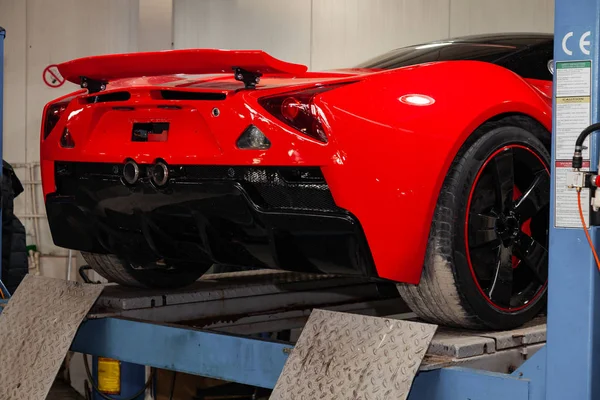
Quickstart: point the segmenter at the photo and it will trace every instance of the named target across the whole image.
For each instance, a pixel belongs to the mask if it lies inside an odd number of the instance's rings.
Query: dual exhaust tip
[[[161,161],[159,161],[152,165],[147,167],[147,174],[153,184],[159,187],[165,186],[169,180],[169,170],[167,164]],[[128,160],[123,167],[122,177],[125,183],[129,185],[133,185],[139,181],[141,175],[139,166],[134,160]]]

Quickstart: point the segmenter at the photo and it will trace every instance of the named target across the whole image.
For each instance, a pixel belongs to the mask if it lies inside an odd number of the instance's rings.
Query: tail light
[[[44,139],[46,139],[50,134],[59,121],[62,115],[66,109],[69,103],[68,101],[64,102],[61,102],[49,105],[46,112],[44,124]]]
[[[272,96],[261,98],[258,103],[279,120],[308,136],[324,143],[328,141],[324,127],[327,123],[323,113],[319,106],[315,104],[314,100],[317,95],[341,86],[341,84],[335,84],[313,88]]]

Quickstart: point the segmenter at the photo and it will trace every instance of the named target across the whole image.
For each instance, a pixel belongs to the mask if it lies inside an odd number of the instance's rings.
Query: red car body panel
[[[456,154],[469,135],[485,122],[501,115],[522,114],[532,118],[551,131],[551,87],[547,81],[525,80],[507,69],[491,64],[474,61],[437,62],[384,71],[347,70],[325,73],[309,73],[301,66],[280,62],[260,52],[206,53],[214,50],[203,50],[198,53],[188,51],[93,57],[60,65],[61,73],[74,82],[84,74],[104,80],[175,72],[171,62],[177,58],[181,63],[175,69],[189,73],[213,73],[241,66],[266,73],[255,90],[247,90],[231,76],[206,78],[167,76],[126,79],[112,82],[105,94],[127,90],[132,95],[128,100],[96,104],[85,99],[95,96],[76,92],[61,119],[47,139],[42,136],[41,152],[44,195],[55,192],[54,165],[55,160],[118,163],[130,158],[139,163],[152,163],[160,157],[170,164],[188,165],[320,166],[337,206],[349,211],[361,222],[379,277],[409,283],[419,283],[433,212],[446,174]],[[260,97],[339,82],[348,83],[319,95],[314,102],[322,112],[328,143],[323,143],[303,134],[274,117],[259,104]],[[168,142],[135,143],[129,139],[132,123],[170,121]],[[222,101],[166,101],[155,96],[156,91],[173,89],[224,93],[228,96]],[[273,144],[268,150],[240,150],[235,142],[250,122],[259,128]],[[57,138],[66,126],[76,144],[74,148],[62,148]],[[417,95],[432,99],[427,105],[416,105],[400,101],[404,95]],[[222,57],[214,62],[196,61],[198,55]],[[140,59],[151,59],[154,54],[161,61],[148,67]],[[214,107],[221,109],[218,118],[211,115]],[[177,109],[161,107],[166,104],[177,105]]]

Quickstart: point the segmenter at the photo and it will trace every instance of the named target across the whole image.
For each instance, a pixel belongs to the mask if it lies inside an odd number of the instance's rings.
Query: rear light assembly
[[[266,97],[259,99],[259,103],[262,107],[279,120],[306,135],[323,143],[327,143],[328,139],[325,129],[327,122],[321,109],[314,101],[318,95],[341,86],[342,84],[329,85],[316,87],[278,95]]]
[[[49,105],[46,112],[44,124],[44,140],[48,137],[52,131],[56,126],[67,107],[70,101],[66,101]]]

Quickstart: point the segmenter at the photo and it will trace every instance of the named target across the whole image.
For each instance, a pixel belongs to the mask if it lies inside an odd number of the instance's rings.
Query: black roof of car
[[[545,33],[498,33],[494,34],[486,34],[463,36],[437,41],[435,42],[448,42],[469,43],[476,44],[497,45],[521,47],[525,47],[531,45],[546,43],[553,41],[553,35]]]
[[[553,35],[540,33],[502,33],[498,34],[474,35],[458,37],[399,48],[383,54],[357,66],[359,68],[394,69],[418,64],[443,61],[468,60],[492,63],[502,66],[525,78],[552,80],[552,75],[549,65],[553,57]]]

